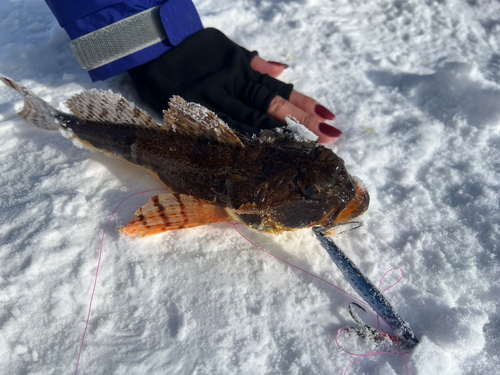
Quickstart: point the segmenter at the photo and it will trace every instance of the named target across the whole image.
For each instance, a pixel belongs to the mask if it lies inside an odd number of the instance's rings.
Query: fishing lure
[[[404,350],[409,350],[416,346],[419,342],[409,324],[400,316],[389,302],[378,289],[361,271],[334,242],[327,234],[326,229],[315,225],[312,229],[314,233],[331,258],[351,285],[356,291],[388,325],[392,329],[397,340],[399,347]],[[363,327],[360,336],[369,336],[375,340],[384,336],[383,334],[372,327],[362,324],[350,305],[350,313],[354,320]]]

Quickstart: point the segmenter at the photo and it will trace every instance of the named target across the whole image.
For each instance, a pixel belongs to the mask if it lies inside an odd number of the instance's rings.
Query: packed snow
[[[362,180],[371,193],[371,204],[360,229],[339,235],[335,241],[375,284],[393,266],[405,270],[405,279],[385,293],[399,314],[410,324],[421,343],[406,355],[380,355],[361,358],[351,365],[346,374],[403,375],[418,375],[494,374],[500,370],[499,252],[500,234],[500,3],[491,1],[353,0],[194,0],[205,26],[217,27],[235,41],[269,59],[291,65],[281,77],[334,112],[342,137],[328,146],[346,161],[347,169]],[[119,208],[106,235],[90,322],[77,373],[83,374],[342,374],[354,357],[338,349],[335,338],[337,330],[355,325],[347,311],[352,298],[263,252],[246,241],[227,223],[168,233],[148,238],[126,238],[117,232],[156,191],[133,196]],[[16,116],[23,103],[17,93],[1,85],[0,92],[0,374],[53,374],[74,373],[91,297],[103,231],[115,208],[126,198],[138,192],[163,188],[148,172],[96,151],[78,148],[58,133],[39,130]],[[127,75],[93,84],[72,55],[66,35],[42,0],[1,0],[0,5],[0,74],[20,82],[62,111],[66,109],[63,102],[76,93],[92,88],[114,90],[149,111],[136,94]],[[246,235],[269,252],[352,293],[352,289],[309,230],[269,236],[237,226]],[[347,338],[339,341],[350,352],[364,353],[367,349],[360,340]],[[359,315],[371,325],[376,321],[372,311]],[[383,289],[400,276],[393,271],[384,282]]]

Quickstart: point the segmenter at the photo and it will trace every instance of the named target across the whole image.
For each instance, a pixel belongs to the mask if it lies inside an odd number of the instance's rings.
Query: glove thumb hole
[[[271,91],[276,93],[280,96],[287,100],[289,100],[291,94],[293,90],[293,85],[285,83],[266,74],[260,76],[257,82],[266,87]]]
[[[238,99],[250,107],[255,109],[259,111],[264,114],[268,112],[267,111],[271,102],[278,94],[270,90],[266,87],[258,83],[254,82],[247,82],[243,88],[238,95]]]
[[[245,48],[238,45],[238,46],[243,54],[244,54],[248,61],[249,62],[256,56],[258,56],[258,52],[256,51],[250,51]]]

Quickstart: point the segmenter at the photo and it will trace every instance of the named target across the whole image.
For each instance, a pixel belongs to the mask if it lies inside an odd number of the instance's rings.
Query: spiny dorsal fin
[[[160,233],[167,231],[188,228],[220,222],[230,221],[232,219],[224,208],[213,203],[199,199],[187,195],[172,193],[174,194],[163,194],[153,197],[147,204],[143,206],[135,213],[136,218],[124,227],[119,229],[120,232],[129,235],[134,235],[147,236]]]
[[[145,112],[119,94],[115,93],[110,90],[106,91],[92,89],[75,95],[65,102],[69,109],[80,119],[98,122],[106,122],[128,124],[134,124],[140,126],[152,127],[157,128],[159,124]]]
[[[208,138],[242,147],[243,145],[241,141],[233,130],[213,112],[199,104],[187,102],[179,96],[173,96],[170,100],[169,105],[170,109],[164,112],[164,124],[162,127],[163,130],[178,132],[191,135],[195,137],[203,136]]]

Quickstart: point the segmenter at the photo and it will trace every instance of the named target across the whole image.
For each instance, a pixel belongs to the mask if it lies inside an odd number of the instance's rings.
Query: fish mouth
[[[347,205],[340,213],[334,221],[333,226],[335,226],[349,222],[361,215],[368,209],[370,199],[369,194],[366,188],[359,178],[353,177],[355,183],[356,191],[355,195]]]

